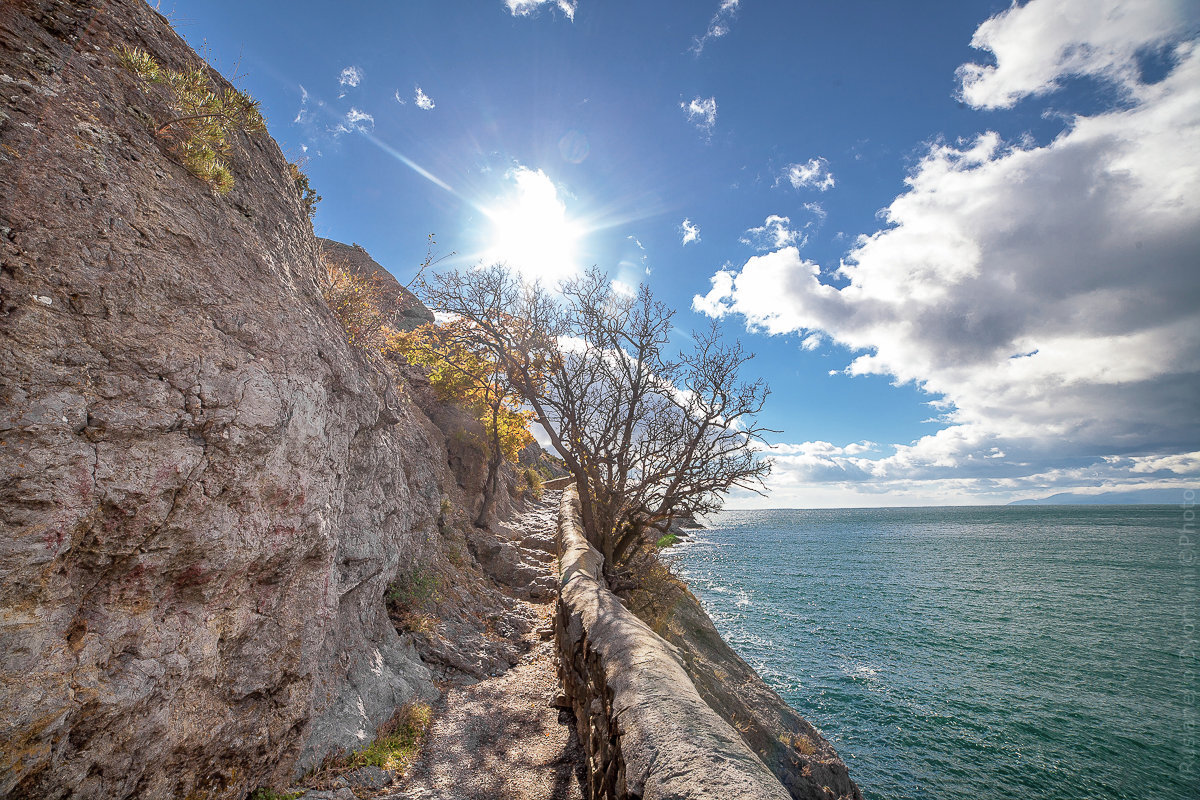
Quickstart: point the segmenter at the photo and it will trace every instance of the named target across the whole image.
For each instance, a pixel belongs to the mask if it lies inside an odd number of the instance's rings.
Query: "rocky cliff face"
[[[393,275],[369,255],[365,249],[357,245],[348,245],[328,239],[318,238],[321,256],[323,260],[343,267],[358,276],[370,280],[378,287],[382,302],[382,309],[388,316],[389,325],[406,330],[434,321],[434,315],[405,287],[399,283]]]
[[[195,65],[198,58],[143,0],[7,0],[0,13],[0,663],[0,797],[240,797],[257,784],[279,783],[332,750],[366,739],[398,703],[436,691],[409,635],[398,635],[382,601],[388,583],[417,564],[446,565],[443,499],[462,496],[446,462],[445,437],[381,368],[350,347],[320,297],[318,245],[278,147],[265,133],[235,135],[229,162],[237,185],[220,197],[179,165],[152,132],[165,113],[118,64],[113,48],[125,44],[145,48],[166,67]]]

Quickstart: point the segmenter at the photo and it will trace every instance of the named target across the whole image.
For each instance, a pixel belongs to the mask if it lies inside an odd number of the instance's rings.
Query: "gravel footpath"
[[[576,737],[572,715],[548,705],[559,690],[553,643],[549,638],[553,603],[536,603],[513,598],[514,614],[538,621],[523,638],[530,649],[516,666],[497,676],[466,687],[450,688],[434,706],[434,719],[417,761],[399,789],[382,796],[394,800],[582,800],[581,783],[583,756]],[[556,522],[557,503],[542,503],[507,525],[515,538],[532,533],[553,535]]]

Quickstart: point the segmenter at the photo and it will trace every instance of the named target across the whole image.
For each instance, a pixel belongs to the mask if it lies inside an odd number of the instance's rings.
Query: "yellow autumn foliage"
[[[486,432],[486,445],[498,440],[502,458],[514,462],[523,448],[533,441],[529,428],[531,414],[520,408],[495,359],[474,344],[473,337],[467,336],[466,322],[452,321],[444,323],[429,323],[409,331],[388,330],[383,349],[385,353],[401,357],[409,363],[426,369],[432,387],[441,401],[455,404],[468,410],[483,424]]]

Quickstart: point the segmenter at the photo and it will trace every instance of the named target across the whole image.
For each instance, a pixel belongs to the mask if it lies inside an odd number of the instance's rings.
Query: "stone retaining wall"
[[[543,489],[550,490],[559,490],[564,489],[574,483],[574,478],[568,475],[563,477],[547,480],[542,483]]]
[[[681,800],[788,800],[790,795],[732,727],[704,702],[686,673],[676,650],[624,607],[608,589],[602,575],[603,557],[585,540],[580,523],[578,496],[573,486],[563,492],[559,520],[560,589],[555,628],[563,689],[575,715],[580,739],[588,758],[589,800],[625,800],[629,798],[677,798]]]

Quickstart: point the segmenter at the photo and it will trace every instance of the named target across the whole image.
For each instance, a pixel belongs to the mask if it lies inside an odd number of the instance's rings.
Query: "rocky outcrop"
[[[589,796],[595,800],[637,798],[786,800],[790,795],[732,727],[703,701],[683,668],[679,653],[632,613],[607,589],[602,572],[603,557],[586,542],[579,524],[578,495],[572,486],[563,492],[559,525],[561,591],[556,616],[555,635],[560,658],[560,672],[566,697],[575,715],[580,741],[588,757]]]
[[[317,238],[323,260],[341,266],[360,278],[370,280],[378,290],[381,309],[387,316],[387,324],[405,331],[435,320],[433,313],[426,307],[386,269],[375,261],[364,248],[356,244],[348,245],[325,238]]]
[[[166,111],[117,61],[114,47],[145,47],[164,67],[183,68],[200,60],[143,0],[8,0],[0,10],[0,468],[0,796],[102,798],[239,797],[258,784],[280,783],[331,751],[365,741],[399,703],[436,692],[409,635],[395,632],[383,596],[395,576],[422,563],[446,569],[446,537],[438,527],[445,497],[461,504],[459,487],[447,467],[443,435],[379,367],[350,346],[321,299],[317,242],[279,147],[265,134],[235,133],[229,160],[237,185],[220,197],[178,163],[152,131]]]
[[[676,647],[688,675],[706,703],[738,730],[743,739],[784,785],[795,800],[862,800],[862,793],[850,777],[845,763],[819,731],[787,704],[722,638],[694,595],[684,587],[679,593],[661,631],[663,638]]]

